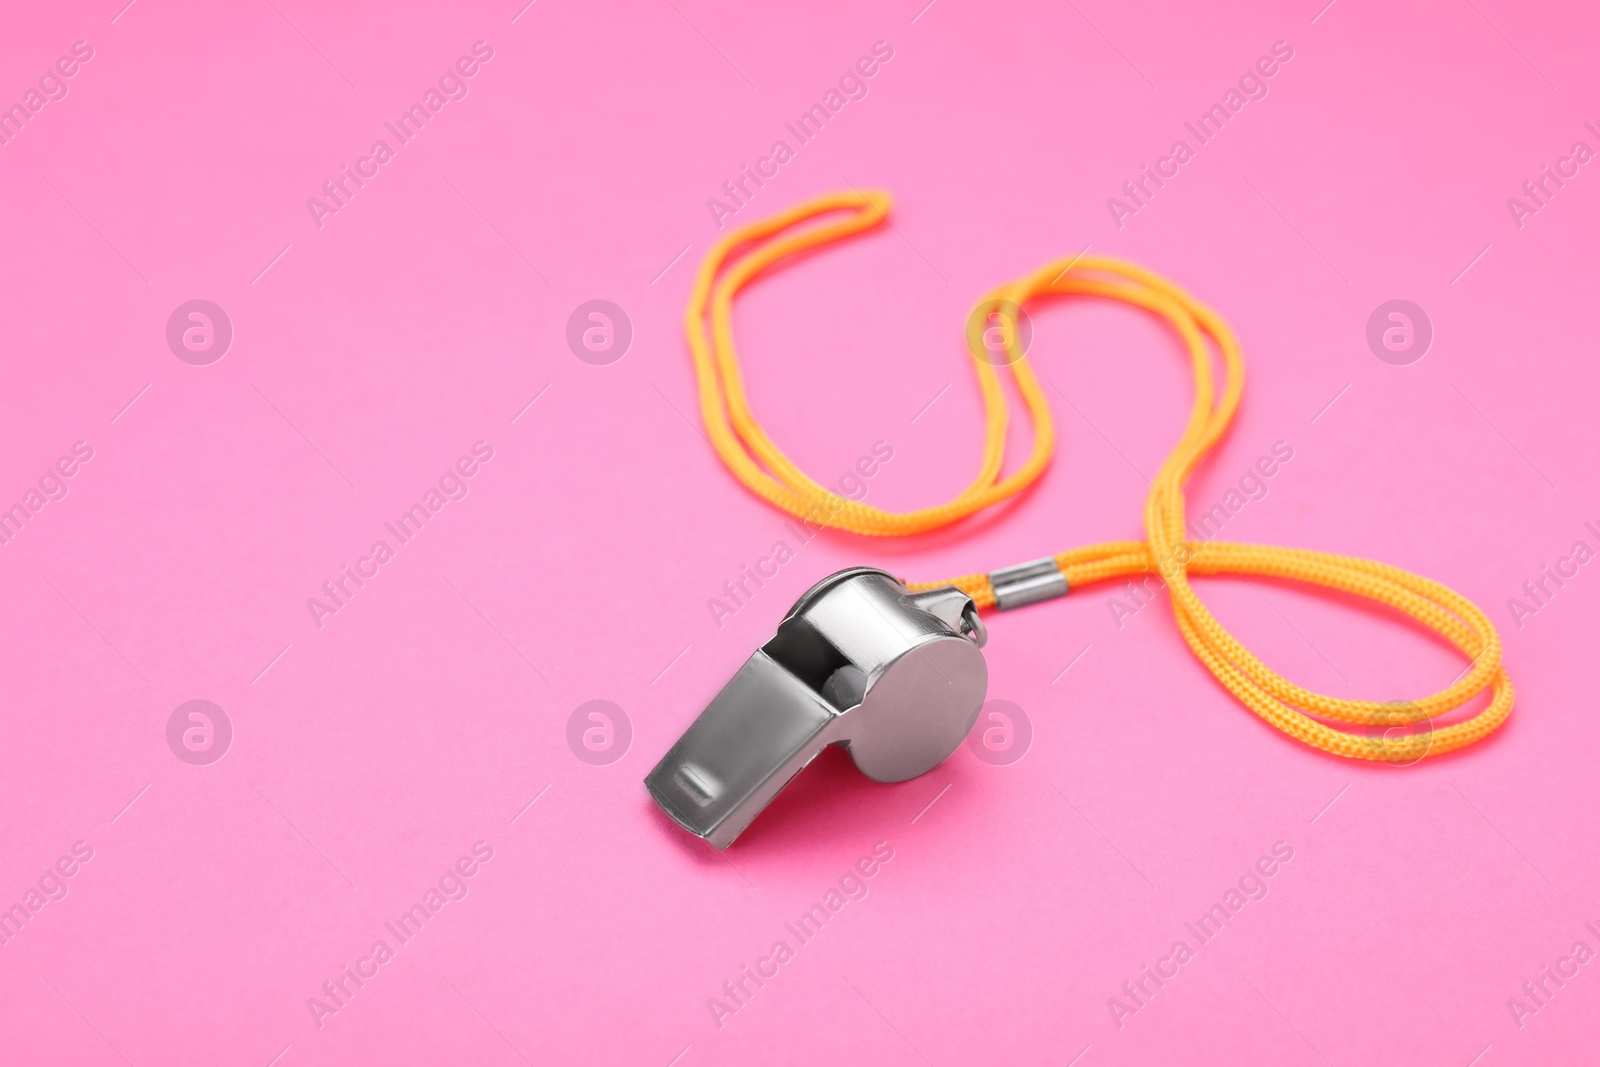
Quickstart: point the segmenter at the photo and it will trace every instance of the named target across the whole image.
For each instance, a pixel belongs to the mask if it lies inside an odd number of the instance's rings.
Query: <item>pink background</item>
[[[3,841],[0,904],[19,900],[80,839],[94,856],[0,953],[0,1024],[6,1064],[819,1063],[1578,1063],[1600,1021],[1600,963],[1590,963],[1519,1029],[1506,1002],[1600,923],[1595,705],[1598,572],[1591,563],[1519,630],[1505,603],[1599,521],[1592,291],[1600,180],[1592,163],[1519,230],[1505,202],[1600,122],[1595,15],[1577,4],[1186,4],[728,3],[348,5],[102,1],[13,7],[0,38],[0,101],[16,100],[78,39],[95,55],[0,154],[6,218],[0,496],[8,507],[80,439],[95,455],[0,553]],[[1120,307],[1036,307],[1034,363],[1053,386],[1061,452],[1035,493],[963,529],[895,545],[824,534],[719,631],[705,603],[782,535],[782,517],[736,485],[702,439],[680,318],[694,268],[718,234],[705,203],[880,39],[894,59],[738,216],[740,223],[848,183],[896,193],[895,228],[805,261],[748,293],[738,315],[753,401],[775,438],[820,479],[840,474],[880,438],[895,449],[867,499],[901,509],[956,493],[977,464],[981,410],[959,338],[968,306],[983,289],[1083,247],[1136,259],[1189,285],[1238,329],[1251,372],[1238,422],[1189,495],[1209,507],[1278,439],[1295,454],[1227,536],[1358,554],[1421,570],[1476,599],[1502,629],[1519,705],[1500,735],[1466,752],[1404,770],[1344,762],[1290,742],[1239,707],[1188,653],[1162,601],[1116,627],[1105,587],[991,620],[991,695],[1025,709],[1035,737],[1021,762],[991,767],[965,748],[923,779],[877,787],[835,752],[817,763],[722,857],[656,816],[640,779],[807,585],[862,561],[920,578],[990,569],[1099,539],[1137,536],[1145,482],[1178,435],[1191,386],[1163,330]],[[1461,658],[1381,612],[1267,583],[1207,581],[1202,592],[1239,637],[1290,678],[1331,693],[1395,700],[1443,687]],[[319,230],[305,204],[478,39],[495,52],[456,101]],[[1105,203],[1279,39],[1295,58],[1121,230]],[[495,459],[320,630],[305,604],[479,439]],[[1106,1005],[1279,840],[1295,850],[1269,887],[1119,1029]],[[468,887],[319,1029],[307,1004],[479,840],[494,850]],[[720,1029],[706,1005],[878,841],[894,859]],[[236,330],[225,359],[203,368],[175,359],[163,334],[173,308],[195,297],[219,303]],[[1394,297],[1423,306],[1436,336],[1420,363],[1391,367],[1365,345],[1368,314]],[[620,363],[585,365],[563,340],[572,309],[601,297],[626,309],[635,337]],[[608,767],[580,762],[565,741],[568,716],[591,699],[614,700],[632,720],[632,748]],[[167,718],[188,699],[216,701],[236,731],[225,759],[191,767],[167,748]]]

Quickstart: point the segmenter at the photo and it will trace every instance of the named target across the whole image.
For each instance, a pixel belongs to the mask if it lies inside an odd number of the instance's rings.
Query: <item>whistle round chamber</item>
[[[791,608],[772,639],[754,653],[644,780],[653,798],[674,821],[721,849],[727,847],[787,783],[829,744],[844,744],[862,773],[880,782],[898,782],[924,774],[949,756],[972,728],[987,692],[987,668],[981,649],[987,638],[971,598],[954,587],[913,594],[885,571],[862,567],[839,572],[818,583]]]

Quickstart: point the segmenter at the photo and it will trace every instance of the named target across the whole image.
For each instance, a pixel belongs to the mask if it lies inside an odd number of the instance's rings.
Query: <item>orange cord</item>
[[[1494,731],[1509,715],[1514,699],[1498,633],[1479,607],[1443,585],[1392,566],[1353,557],[1290,548],[1186,539],[1184,483],[1225,432],[1243,394],[1243,359],[1237,341],[1221,317],[1174,283],[1131,263],[1100,255],[1054,262],[983,297],[974,314],[981,323],[995,310],[1049,296],[1088,295],[1126,302],[1164,318],[1183,340],[1191,356],[1196,398],[1184,434],[1157,474],[1145,506],[1146,541],[1112,541],[1062,552],[1052,557],[1071,588],[1153,571],[1166,582],[1179,630],[1198,658],[1244,705],[1283,732],[1322,750],[1356,759],[1411,762],[1469,745]],[[832,526],[867,536],[907,536],[948,525],[1019,493],[1042,474],[1054,449],[1054,430],[1047,401],[1011,330],[1006,333],[1008,365],[1032,420],[1035,438],[1028,458],[1013,474],[1000,478],[1009,410],[997,374],[972,330],[967,337],[986,411],[984,453],[978,476],[955,499],[933,507],[895,513],[845,499],[811,480],[770,440],[747,405],[732,334],[732,299],[742,287],[787,256],[877,227],[886,220],[892,199],[882,191],[830,193],[727,235],[709,253],[698,272],[684,321],[697,374],[702,414],[714,447],[739,480],[773,505],[802,518],[824,514]],[[1452,686],[1414,702],[1386,703],[1335,698],[1298,687],[1266,667],[1216,620],[1189,585],[1192,575],[1238,574],[1291,579],[1369,598],[1397,609],[1442,634],[1471,659],[1471,666]],[[914,592],[955,584],[986,609],[997,603],[987,572],[939,582],[908,583]],[[1488,706],[1462,722],[1435,729],[1433,722],[1488,689],[1493,691]],[[1335,729],[1312,715],[1339,722],[1391,728],[1383,737]],[[1213,344],[1225,371],[1220,396],[1213,382]],[[1426,720],[1427,728],[1391,737],[1401,726]],[[841,212],[843,216],[799,230],[809,220]]]

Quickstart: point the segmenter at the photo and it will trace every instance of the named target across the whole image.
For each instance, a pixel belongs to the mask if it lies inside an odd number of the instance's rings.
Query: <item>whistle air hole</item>
[[[866,688],[866,675],[804,617],[794,617],[782,624],[775,637],[762,648],[765,653],[841,713],[859,704]]]
[[[846,664],[833,672],[823,686],[821,692],[822,697],[840,711],[846,711],[859,705],[865,696],[868,678],[865,672],[853,664]]]

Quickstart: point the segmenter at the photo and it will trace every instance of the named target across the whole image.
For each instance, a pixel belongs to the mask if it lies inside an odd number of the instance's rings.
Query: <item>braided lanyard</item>
[[[1084,256],[1051,264],[982,298],[971,321],[988,322],[990,313],[1048,296],[1086,295],[1121,301],[1165,318],[1191,353],[1195,400],[1183,437],[1159,469],[1144,507],[1145,540],[1104,542],[1065,551],[1034,564],[940,581],[906,583],[913,592],[954,584],[984,609],[1009,606],[1006,589],[1046,589],[1056,595],[1091,583],[1154,573],[1166,582],[1178,628],[1195,655],[1244,705],[1281,731],[1322,750],[1350,758],[1408,763],[1466,746],[1493,732],[1509,716],[1515,692],[1502,666],[1502,642],[1486,615],[1470,601],[1439,583],[1386,564],[1324,552],[1219,541],[1191,541],[1185,536],[1184,483],[1229,427],[1243,391],[1243,360],[1237,341],[1223,319],[1177,285],[1141,267],[1109,257]],[[975,330],[967,333],[987,416],[983,460],[977,478],[952,500],[932,507],[894,513],[846,499],[811,480],[769,438],[748,406],[732,335],[732,300],[742,287],[788,256],[874,228],[886,220],[892,199],[883,191],[829,193],[724,236],[701,263],[684,320],[697,375],[702,414],[714,448],[739,480],[772,505],[801,518],[823,511],[832,526],[866,536],[906,536],[944,527],[1017,494],[1042,475],[1054,448],[1054,429],[1045,397],[1011,330],[1006,332],[1007,363],[1035,427],[1031,453],[1015,472],[1001,479],[1008,410],[998,377]],[[1410,703],[1338,699],[1299,687],[1268,668],[1218,622],[1191,588],[1190,575],[1255,575],[1303,582],[1372,599],[1403,612],[1444,636],[1472,660],[1469,669],[1446,689]],[[1435,728],[1434,722],[1488,689],[1493,697],[1479,713],[1452,725]],[[1382,736],[1337,729],[1320,720],[1389,728]],[[1213,381],[1213,344],[1225,372],[1220,396]],[[799,228],[821,216],[833,216],[825,223]]]

